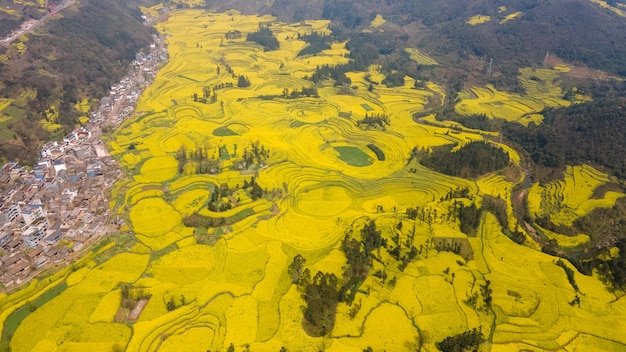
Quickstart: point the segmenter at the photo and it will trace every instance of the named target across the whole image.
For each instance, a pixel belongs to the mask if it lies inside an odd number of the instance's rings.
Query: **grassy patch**
[[[22,321],[30,314],[43,305],[59,295],[66,290],[68,286],[65,281],[50,289],[39,297],[13,312],[4,322],[4,328],[2,334],[2,340],[0,343],[0,348],[4,347],[9,345],[10,340]]]
[[[227,127],[221,127],[216,129],[215,129],[212,134],[215,136],[235,136],[240,135]]]
[[[347,146],[337,146],[333,148],[339,153],[339,159],[352,166],[362,167],[372,165],[373,161],[371,157],[367,154],[357,147]]]

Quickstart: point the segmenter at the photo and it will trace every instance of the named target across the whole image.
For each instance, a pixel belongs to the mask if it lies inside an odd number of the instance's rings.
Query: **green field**
[[[362,167],[371,165],[373,163],[373,159],[363,151],[357,147],[347,146],[338,146],[333,148],[339,153],[338,159],[340,159],[349,165],[354,166]]]
[[[309,78],[317,66],[346,62],[344,42],[314,56],[297,57],[306,43],[297,39],[297,34],[328,31],[328,21],[306,21],[296,24],[282,24],[272,17],[187,10],[173,12],[157,29],[166,36],[170,59],[138,101],[136,115],[122,124],[106,141],[110,152],[131,176],[113,187],[111,209],[124,218],[133,236],[129,243],[119,240],[59,274],[49,285],[33,285],[9,295],[0,294],[0,316],[5,323],[12,312],[27,305],[33,295],[46,293],[64,281],[68,288],[24,317],[10,340],[11,351],[225,351],[232,344],[237,350],[266,351],[357,351],[433,351],[442,339],[478,327],[489,341],[479,350],[626,350],[626,303],[607,290],[597,276],[574,275],[581,292],[579,305],[568,304],[577,295],[553,257],[538,250],[530,238],[524,246],[509,240],[492,214],[482,214],[475,236],[468,237],[460,229],[460,221],[451,213],[460,204],[481,203],[485,195],[505,199],[511,230],[516,228],[509,197],[516,181],[503,174],[492,174],[476,180],[446,176],[425,168],[409,156],[414,151],[484,139],[482,133],[451,133],[449,128],[416,123],[412,117],[444,89],[429,81],[424,89],[413,89],[413,83],[391,88],[380,84],[370,93],[365,72],[351,72],[353,95],[342,95],[330,80],[316,86],[320,98],[283,99],[283,91],[314,87]],[[373,254],[369,275],[361,284],[352,304],[338,303],[334,329],[324,337],[311,337],[303,329],[302,292],[291,280],[288,269],[297,253],[302,255],[313,276],[318,270],[341,277],[347,264],[341,242],[347,234],[358,234],[371,219],[390,246],[400,247],[397,257],[382,248]],[[242,39],[225,39],[227,31],[255,32],[261,22],[272,22],[271,30],[280,42],[279,50],[263,52],[263,48]],[[134,323],[117,318],[118,307],[125,305],[121,290],[148,295],[145,307]],[[584,212],[610,199],[575,198],[575,192],[563,191],[569,198],[564,204]],[[358,126],[367,112],[388,114],[390,123],[383,130]],[[243,187],[253,182],[264,190],[259,198]],[[250,87],[237,88],[237,75],[246,75],[251,83]],[[207,90],[216,101],[193,101],[194,92],[200,96]],[[579,183],[578,173],[593,174],[593,169],[572,169],[572,179]],[[482,102],[494,105],[495,89],[474,92],[494,95]],[[382,161],[366,146],[373,144],[385,154]],[[188,225],[192,214],[210,226]],[[514,150],[504,146],[514,164],[521,160]],[[463,99],[456,110],[479,106]],[[405,262],[400,256],[412,252],[414,258]],[[419,209],[416,216],[408,216],[407,209]],[[466,196],[449,196],[465,188]],[[550,191],[534,190],[534,198]],[[384,271],[386,279],[372,275]]]

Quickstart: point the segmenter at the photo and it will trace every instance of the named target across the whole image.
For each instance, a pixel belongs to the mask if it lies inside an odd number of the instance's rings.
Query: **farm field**
[[[412,117],[443,89],[430,81],[425,89],[412,89],[412,81],[393,89],[380,84],[369,92],[365,72],[349,73],[352,88],[336,87],[329,81],[316,86],[308,79],[318,65],[345,63],[345,43],[338,43],[315,56],[296,56],[306,44],[297,35],[328,31],[326,20],[284,24],[268,16],[183,10],[175,12],[156,28],[166,36],[170,59],[139,99],[136,113],[107,138],[108,149],[130,175],[113,188],[112,209],[125,219],[132,238],[110,244],[51,281],[67,284],[63,291],[27,314],[11,332],[10,351],[226,351],[231,344],[238,351],[366,351],[436,351],[437,341],[476,328],[491,341],[480,350],[626,350],[626,303],[607,290],[597,276],[574,275],[581,292],[576,292],[554,257],[508,239],[492,213],[484,213],[474,237],[461,233],[459,220],[450,216],[457,203],[481,203],[485,195],[506,200],[509,219],[514,222],[509,197],[515,182],[496,172],[474,181],[438,174],[410,158],[412,151],[482,140],[484,135],[415,123]],[[347,263],[342,247],[344,236],[358,234],[371,220],[400,255],[379,250],[351,305],[339,302],[333,330],[322,338],[308,335],[303,328],[302,289],[293,284],[288,268],[297,254],[302,255],[313,277],[318,270],[341,278]],[[570,168],[563,184],[532,187],[529,200],[554,191],[563,196],[559,221],[566,222],[623,195],[607,193],[603,199],[590,199],[594,189],[609,180],[606,175],[586,166]],[[524,121],[545,106],[565,105],[553,90],[532,100],[485,88],[475,88],[476,99],[461,100],[456,110],[466,113],[490,112],[491,116]],[[29,295],[52,289],[40,284],[0,297],[3,322],[18,308],[27,306]],[[244,38],[268,22],[281,47],[270,52]],[[366,114],[385,114],[390,121],[383,128],[361,124]],[[287,93],[315,88],[318,96],[290,98]],[[521,160],[512,148],[503,147],[514,164]],[[411,53],[415,60],[432,60],[415,49]],[[538,214],[547,208],[533,200],[532,210]],[[414,257],[405,263],[399,256],[410,252]],[[249,80],[249,86],[238,87],[241,76]],[[588,186],[583,193],[572,190],[582,183]],[[467,196],[449,196],[465,188]],[[552,73],[521,72],[526,76]]]
[[[555,181],[542,185],[538,183],[534,183],[529,190],[528,199],[528,210],[533,218],[549,217],[550,221],[556,225],[571,226],[573,222],[598,208],[610,208],[614,206],[617,200],[625,196],[626,194],[615,190],[600,191],[607,185],[616,180],[588,165],[568,167],[562,180]],[[549,239],[555,239],[560,246],[567,247],[574,247],[587,243],[590,239],[588,234],[580,233],[573,236],[566,236],[543,229]]]
[[[526,68],[520,69],[518,80],[526,93],[522,94],[503,92],[490,85],[483,87],[473,87],[467,92],[463,92],[458,96],[461,100],[455,107],[455,111],[462,115],[483,114],[490,118],[495,118],[518,122],[526,126],[531,123],[539,125],[543,121],[542,110],[549,107],[563,107],[590,100],[590,98],[579,94],[574,94],[571,100],[563,100],[563,92],[558,83],[563,68],[555,67],[551,68],[537,69]]]

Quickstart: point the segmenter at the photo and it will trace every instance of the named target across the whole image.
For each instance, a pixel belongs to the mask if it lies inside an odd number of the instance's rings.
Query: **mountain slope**
[[[54,122],[64,126],[58,133],[62,133],[75,127],[80,114],[73,106],[84,98],[97,99],[105,95],[112,83],[118,81],[125,73],[127,65],[141,47],[147,46],[151,39],[151,30],[131,15],[130,3],[122,0],[107,1],[83,0],[79,5],[66,9],[50,20],[35,34],[23,36],[6,48],[0,48],[0,55],[5,55],[6,61],[0,65],[0,76],[2,80],[0,95],[7,98],[12,103],[0,112],[3,118],[0,127],[3,132],[0,139],[0,155],[5,158],[18,159],[29,164],[34,161],[41,141],[49,138],[49,133],[43,130],[38,122],[46,118],[46,111],[56,110]]]

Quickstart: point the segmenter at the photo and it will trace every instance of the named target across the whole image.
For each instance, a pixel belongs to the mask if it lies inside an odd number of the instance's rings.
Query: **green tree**
[[[292,262],[289,266],[288,268],[288,272],[291,278],[292,282],[292,283],[296,284],[300,281],[306,260],[302,255],[298,254],[294,258]]]

